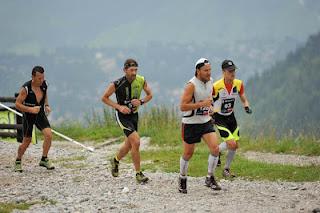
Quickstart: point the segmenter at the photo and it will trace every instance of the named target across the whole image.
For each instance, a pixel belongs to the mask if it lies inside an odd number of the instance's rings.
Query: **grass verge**
[[[50,200],[45,200],[43,201],[37,201],[25,203],[8,203],[0,202],[0,212],[3,213],[11,213],[14,209],[23,210],[27,210],[33,205],[38,204],[45,203],[49,202],[51,206],[56,204],[56,201]]]
[[[300,167],[288,165],[273,164],[261,163],[263,162],[250,161],[237,154],[232,165],[232,171],[239,177],[251,180],[290,181],[298,182],[301,181],[320,181],[320,166],[310,166]],[[141,154],[141,159],[147,163],[143,164],[143,168],[152,171],[156,171],[158,170],[166,172],[172,172],[179,173],[179,160],[182,153],[182,147],[173,147],[169,149],[161,149],[153,151],[143,151]],[[198,177],[207,175],[207,162],[209,153],[207,147],[203,143],[198,145],[194,154],[189,163],[189,171],[188,175]],[[216,172],[217,177],[221,179],[222,168],[218,168]],[[224,162],[225,154],[222,158],[222,166]]]

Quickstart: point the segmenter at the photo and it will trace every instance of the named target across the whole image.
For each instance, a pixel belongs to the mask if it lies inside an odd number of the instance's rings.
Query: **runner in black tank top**
[[[48,103],[47,90],[47,84],[44,78],[44,69],[39,66],[35,66],[32,71],[32,79],[24,84],[20,90],[19,94],[16,100],[16,108],[22,112],[23,112],[23,129],[24,135],[22,143],[18,149],[18,154],[15,163],[15,171],[22,172],[21,160],[23,155],[28,147],[32,140],[32,135],[33,125],[36,125],[37,128],[42,131],[44,137],[42,158],[41,159],[39,165],[47,168],[48,169],[54,169],[54,167],[51,163],[47,157],[49,150],[51,146],[52,134],[50,126],[46,114],[50,112],[51,110]]]
[[[140,142],[140,138],[138,132],[138,107],[151,100],[152,96],[151,90],[145,80],[143,76],[137,75],[138,63],[132,59],[126,59],[123,70],[125,72],[125,76],[111,83],[106,90],[101,100],[106,104],[116,109],[116,115],[117,121],[126,136],[124,143],[115,157],[110,160],[112,166],[111,170],[112,176],[117,177],[118,175],[118,170],[119,162],[130,150],[132,156],[133,162],[136,172],[136,180],[140,183],[144,183],[148,181],[148,178],[141,172],[140,165],[140,154],[139,150]],[[116,93],[117,103],[110,99],[110,96],[115,93]],[[145,98],[139,98],[143,89],[146,94]]]
[[[37,100],[36,95],[32,89],[32,80],[31,80],[27,82],[22,86],[26,91],[27,93],[27,97],[23,103],[24,105],[29,107],[40,106],[40,110],[38,114],[35,114],[27,112],[23,112],[23,128],[24,136],[27,137],[32,137],[33,124],[37,125],[36,126],[39,130],[43,130],[45,128],[50,128],[50,125],[48,121],[47,117],[45,113],[45,102],[47,90],[47,85],[46,81],[43,81],[42,85],[40,86],[40,90],[41,90],[43,94],[42,98],[39,103]]]

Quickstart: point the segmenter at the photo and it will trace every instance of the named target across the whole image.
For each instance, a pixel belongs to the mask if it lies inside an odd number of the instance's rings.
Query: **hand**
[[[131,112],[131,110],[126,106],[121,105],[118,110],[120,110],[118,111],[124,114],[130,114]]]
[[[252,110],[248,107],[250,106],[247,106],[243,109],[245,109],[246,113],[251,114],[252,114]]]
[[[46,115],[49,115],[51,111],[51,109],[49,105],[46,105],[45,107],[45,111]]]
[[[39,112],[41,107],[39,106],[35,106],[30,108],[30,113],[34,114],[38,114]]]
[[[200,103],[200,107],[208,107],[212,106],[212,98],[210,97],[204,100],[201,100]]]
[[[138,99],[133,99],[132,98],[131,103],[134,107],[140,106],[141,104],[140,100]]]
[[[214,107],[211,105],[209,108],[209,115],[212,116],[213,116],[214,112]]]

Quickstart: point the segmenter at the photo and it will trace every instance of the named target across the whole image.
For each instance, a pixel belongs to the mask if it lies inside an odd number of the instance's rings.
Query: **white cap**
[[[205,64],[210,64],[208,59],[204,58],[200,58],[200,60],[199,58],[195,64],[195,68],[199,68],[203,66]],[[203,65],[199,67],[198,65],[201,65],[202,63]]]

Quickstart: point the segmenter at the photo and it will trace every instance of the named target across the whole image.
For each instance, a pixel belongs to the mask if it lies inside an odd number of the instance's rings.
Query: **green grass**
[[[72,157],[59,158],[51,161],[54,163],[65,162],[79,161],[83,161],[87,159],[87,157],[85,156],[74,156]]]
[[[78,163],[72,163],[75,161],[84,161],[88,158],[85,156],[72,156],[74,157],[69,157],[61,158],[54,160],[53,159],[53,163],[61,163],[61,166],[65,168],[72,169],[79,169],[88,167],[88,164],[84,162]]]
[[[30,207],[31,206],[35,204],[23,203],[18,203],[20,204],[12,203],[0,203],[0,212],[3,213],[9,213],[13,211],[15,209],[24,210],[28,210]]]
[[[251,180],[269,180],[274,181],[278,180],[291,181],[320,181],[320,166],[309,166],[301,167],[276,164],[269,164],[260,162],[250,161],[238,155],[235,158],[232,165],[232,171],[237,174],[237,176]],[[162,149],[155,151],[143,151],[141,154],[141,160],[152,163],[143,164],[143,168],[148,170],[155,171],[160,170],[166,172],[172,172],[179,173],[179,160],[182,153],[182,146],[180,147],[174,147],[166,149]],[[208,149],[205,144],[202,143],[197,145],[195,152],[189,163],[189,168],[188,175],[197,177],[206,175],[207,171]],[[218,168],[216,173],[218,178],[221,178],[222,169]],[[222,164],[224,163],[225,155],[222,158]]]
[[[312,137],[306,137],[300,136],[296,138],[290,137],[286,137],[279,139],[271,136],[267,137],[262,136],[255,138],[251,138],[247,136],[241,137],[240,146],[241,150],[246,151],[255,151],[264,152],[277,153],[292,154],[312,156],[320,156],[320,142],[318,138]]]
[[[147,108],[144,112],[139,114],[139,134],[142,136],[147,136],[151,137],[151,144],[165,147],[170,146],[181,145],[181,119],[178,110],[174,107],[169,107],[159,106],[157,107]],[[278,138],[273,135],[264,135],[257,137],[251,137],[247,135],[242,135],[240,141],[240,149],[243,151],[253,151],[278,153],[294,154],[312,156],[320,156],[320,139],[314,136],[305,136],[293,137],[285,136],[281,138]],[[53,128],[70,137],[79,141],[91,141],[100,142],[109,138],[123,136],[123,132],[116,123],[114,116],[114,111],[107,108],[100,114],[94,111],[92,111],[91,115],[86,114],[86,125],[75,122],[65,122],[65,124]],[[56,137],[55,140],[62,140]]]
[[[76,164],[72,163],[62,163],[61,166],[68,169],[80,169],[87,168],[88,166],[88,164],[86,163],[80,163]]]
[[[78,123],[71,123],[61,126],[57,127],[53,127],[55,130],[69,137],[79,141],[93,141],[100,142],[108,138],[117,137],[121,136],[122,135],[122,131],[116,124],[112,125],[91,125],[87,127]],[[61,138],[57,136],[54,136],[54,140],[61,140]]]
[[[159,106],[144,110],[144,112],[139,114],[139,132],[140,136],[147,136],[151,137],[151,145],[156,145],[160,149],[156,151],[142,151],[142,159],[145,163],[142,168],[154,171],[159,170],[167,172],[179,172],[179,159],[182,153],[181,128],[181,118],[176,108]],[[238,153],[232,165],[232,170],[239,176],[249,179],[261,180],[262,179],[268,180],[303,181],[315,181],[320,180],[320,166],[315,166],[299,167],[295,166],[272,164],[250,161],[242,157]],[[285,136],[278,138],[272,135],[265,135],[257,137],[251,137],[247,135],[242,135],[240,142],[240,152],[250,151],[291,154],[314,156],[320,156],[320,142],[318,138],[314,136],[306,136],[300,135],[299,137]],[[86,117],[87,122],[85,125],[77,123],[70,122],[56,128],[60,132],[70,137],[80,141],[88,140],[100,142],[109,138],[123,136],[123,133],[116,123],[112,110],[105,110],[102,115],[92,111],[92,115]],[[197,147],[194,155],[189,165],[189,175],[194,176],[204,176],[207,172],[207,166],[208,150],[202,141]],[[221,178],[221,167],[217,172],[219,178]],[[125,161],[131,162],[131,158],[128,156]]]
[[[56,201],[50,200],[46,200],[42,201],[37,201],[25,203],[8,203],[0,202],[0,212],[3,213],[11,213],[14,209],[23,210],[27,210],[33,205],[38,204],[45,203],[49,202],[51,205],[55,205],[56,203]]]
[[[181,143],[181,128],[180,119],[177,111],[173,107],[171,108],[160,106],[152,108],[148,111],[144,112],[144,114],[140,116],[141,118],[140,125],[140,129],[139,131],[141,135],[151,137],[151,143],[155,145],[164,146],[174,146]]]

